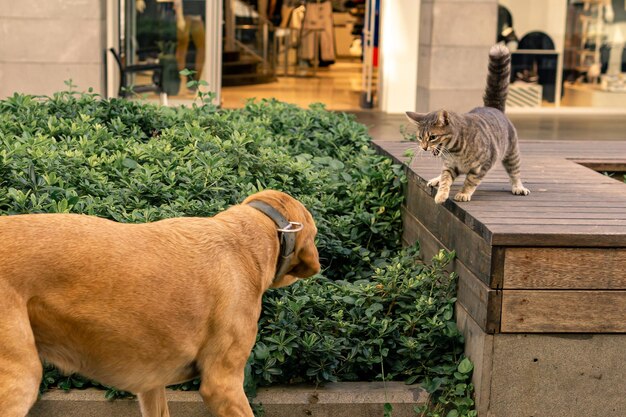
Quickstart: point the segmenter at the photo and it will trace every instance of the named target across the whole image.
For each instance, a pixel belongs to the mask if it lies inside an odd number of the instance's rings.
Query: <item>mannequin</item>
[[[626,22],[622,21],[615,22],[614,17],[615,15],[612,2],[611,0],[607,0],[604,10],[605,10],[605,19],[608,24],[608,41],[610,48],[608,67],[607,71],[607,75],[616,76],[622,72],[622,54],[626,45]],[[624,7],[626,11],[626,1]]]
[[[145,0],[136,0],[135,5],[137,12],[142,13],[145,11],[146,7],[146,5]]]
[[[196,50],[195,61],[195,76],[198,81],[201,77],[205,58],[205,28],[203,18],[204,14],[205,2],[197,0],[174,0],[177,17],[177,36],[176,59],[178,63],[178,69],[183,70],[186,66],[186,57],[189,45],[190,37],[193,42]]]

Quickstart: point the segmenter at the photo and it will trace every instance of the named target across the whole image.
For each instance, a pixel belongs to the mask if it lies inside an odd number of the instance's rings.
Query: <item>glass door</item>
[[[360,97],[360,104],[361,108],[370,109],[374,107],[374,97],[375,91],[374,76],[375,66],[377,66],[378,40],[378,24],[379,4],[378,0],[366,0],[366,9],[364,21],[363,36],[363,57],[362,80],[362,89]]]
[[[121,87],[119,92],[121,96],[140,96],[150,99],[160,97],[172,101],[191,101],[196,98],[200,79],[209,83],[209,91],[214,91],[219,98],[219,85],[221,62],[221,54],[222,0],[119,0],[119,45],[116,52],[121,76]]]

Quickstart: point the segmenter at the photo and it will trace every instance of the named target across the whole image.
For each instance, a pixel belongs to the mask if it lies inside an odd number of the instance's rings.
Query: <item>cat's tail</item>
[[[511,55],[508,49],[504,45],[497,44],[490,48],[489,57],[489,62],[487,79],[487,83],[483,99],[485,107],[490,107],[498,109],[504,112],[506,99],[507,97],[510,78],[511,64]]]

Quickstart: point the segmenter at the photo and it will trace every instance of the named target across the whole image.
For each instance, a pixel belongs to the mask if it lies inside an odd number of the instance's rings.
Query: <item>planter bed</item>
[[[602,167],[618,168],[623,165],[626,142],[522,141],[522,179],[532,193],[526,197],[513,196],[503,167],[497,166],[479,187],[471,202],[459,203],[449,200],[442,205],[434,204],[435,189],[425,184],[440,173],[441,161],[430,157],[415,158],[407,169],[409,180],[406,203],[403,209],[403,239],[407,245],[419,240],[423,258],[429,258],[441,248],[457,251],[453,267],[458,276],[457,322],[466,337],[465,351],[475,364],[474,379],[479,416],[499,417],[560,416],[623,416],[626,409],[624,350],[626,343],[626,201],[626,185],[584,167],[591,160],[602,162]],[[399,162],[406,161],[405,152],[418,146],[414,143],[378,142],[379,150]],[[451,191],[453,196],[462,183],[461,177]]]
[[[295,417],[302,416],[325,417],[382,417],[385,402],[392,404],[394,417],[404,417],[415,416],[414,407],[428,402],[428,394],[417,385],[406,385],[400,382],[389,382],[385,385],[381,382],[364,383],[360,382],[329,383],[322,387],[304,386],[292,386],[264,388],[259,389],[254,403],[263,405],[266,417]],[[93,389],[68,391],[52,390],[40,398],[27,417],[48,417],[52,416],[75,417],[141,417],[137,401],[133,399],[120,399],[113,401],[105,400],[104,391]],[[197,392],[167,391],[171,417],[206,417],[208,414],[200,396]]]

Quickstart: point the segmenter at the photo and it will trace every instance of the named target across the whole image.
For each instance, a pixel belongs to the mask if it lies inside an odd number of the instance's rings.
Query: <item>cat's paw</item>
[[[528,195],[530,194],[530,190],[522,186],[514,186],[512,189],[512,193],[515,195]]]
[[[467,202],[471,200],[471,195],[472,194],[459,192],[455,195],[454,200],[460,202]]]
[[[441,177],[439,176],[430,180],[427,184],[428,186],[433,187],[437,187],[439,184]]]
[[[440,192],[438,192],[435,197],[434,199],[437,204],[443,204],[447,199],[449,195],[448,193]]]

